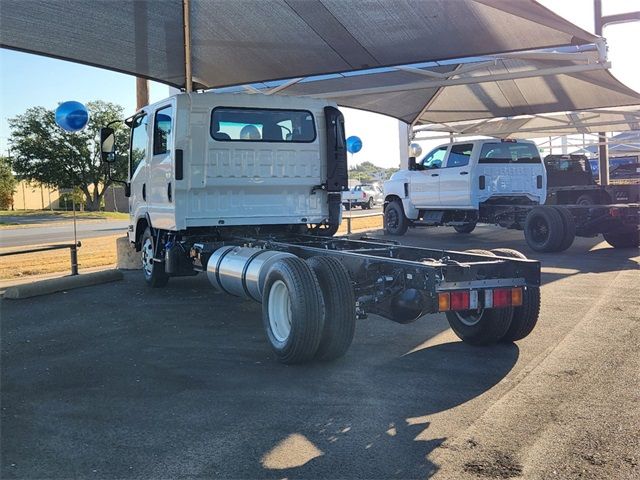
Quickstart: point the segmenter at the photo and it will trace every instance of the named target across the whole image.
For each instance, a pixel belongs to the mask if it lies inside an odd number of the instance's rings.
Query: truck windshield
[[[478,163],[516,163],[520,164],[541,163],[541,159],[537,148],[534,144],[528,143],[513,143],[502,142],[498,143],[486,143],[483,145]]]
[[[312,143],[316,138],[316,130],[313,115],[308,111],[298,110],[257,109],[222,107],[213,109],[211,125],[211,136],[218,141],[284,142],[299,143]]]

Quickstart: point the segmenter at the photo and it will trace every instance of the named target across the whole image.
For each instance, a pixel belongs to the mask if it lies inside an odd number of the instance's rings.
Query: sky
[[[31,106],[43,106],[53,109],[62,101],[73,100],[85,103],[97,99],[113,102],[124,106],[126,116],[135,111],[135,77],[53,59],[8,50],[0,48],[0,154],[6,155],[9,135],[8,119],[22,113]],[[347,136],[356,135],[362,139],[363,149],[352,157],[351,163],[370,161],[382,167],[394,167],[398,165],[400,143],[397,120],[380,115],[348,109],[344,109]],[[640,93],[640,63],[638,59],[638,46],[640,42],[640,23],[636,23],[607,26],[604,32],[609,48],[609,59],[612,63],[612,72],[620,81]],[[542,4],[586,30],[593,31],[593,0],[537,0]],[[603,14],[607,15],[638,10],[640,6],[639,0],[603,0]],[[170,95],[167,86],[151,81],[150,102],[158,101]],[[422,142],[423,149],[428,149],[443,141]]]

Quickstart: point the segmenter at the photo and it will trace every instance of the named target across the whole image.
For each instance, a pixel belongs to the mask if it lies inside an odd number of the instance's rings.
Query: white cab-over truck
[[[474,345],[515,341],[529,334],[537,321],[539,306],[540,264],[507,249],[492,253],[457,252],[404,246],[380,240],[333,237],[341,221],[341,193],[347,189],[347,157],[343,118],[335,104],[318,99],[205,92],[179,94],[144,108],[125,121],[131,130],[128,178],[125,183],[130,202],[129,240],[141,254],[144,278],[151,287],[165,287],[170,277],[195,275],[203,271],[217,290],[262,303],[265,336],[279,360],[286,363],[337,359],[347,351],[353,339],[356,320],[374,313],[403,324],[427,314],[444,312],[457,336]],[[108,163],[115,161],[114,130],[107,126],[101,130],[102,159]]]
[[[526,241],[533,250],[543,252],[563,251],[572,244],[575,236],[594,236],[600,232],[593,225],[603,225],[603,218],[619,219],[624,212],[625,223],[618,221],[613,228],[618,229],[610,238],[635,234],[637,247],[637,226],[629,225],[635,215],[637,225],[637,209],[632,213],[627,206],[613,205],[604,206],[544,205],[547,195],[547,172],[534,142],[519,140],[484,139],[446,144],[435,148],[418,161],[419,149],[416,145],[408,169],[397,172],[385,184],[384,222],[386,231],[393,235],[404,235],[409,227],[434,226],[451,226],[458,232],[464,234],[472,233],[478,223],[496,224],[506,228],[523,230]],[[623,248],[630,245],[626,242],[616,242],[608,239],[613,246]]]

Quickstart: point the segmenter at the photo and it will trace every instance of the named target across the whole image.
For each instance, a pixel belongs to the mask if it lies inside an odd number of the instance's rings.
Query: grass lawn
[[[45,210],[18,210],[14,211],[6,210],[0,210],[0,223],[3,217],[21,217],[25,218],[34,217],[50,217],[53,219],[66,218],[73,219],[73,211]],[[82,212],[77,211],[75,215],[79,218],[98,219],[129,219],[129,213],[113,212],[90,212],[86,211]]]

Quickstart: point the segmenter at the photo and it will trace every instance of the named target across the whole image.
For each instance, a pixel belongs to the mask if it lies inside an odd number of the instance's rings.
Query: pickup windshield
[[[534,163],[541,163],[541,159],[537,147],[530,143],[513,143],[501,142],[499,143],[485,143],[482,148],[479,160],[479,163],[517,163],[521,164]]]

